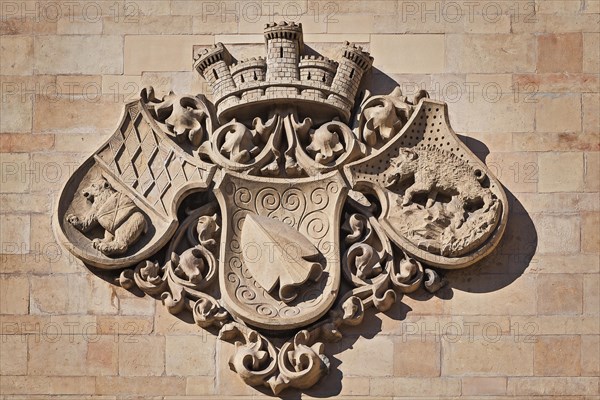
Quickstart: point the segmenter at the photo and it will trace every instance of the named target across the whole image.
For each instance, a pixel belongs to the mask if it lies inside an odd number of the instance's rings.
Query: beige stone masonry
[[[124,53],[124,74],[129,75],[139,75],[144,71],[189,71],[192,58],[192,47],[195,45],[206,45],[214,43],[213,37],[208,35],[127,35],[125,39],[123,51]],[[155,49],[152,51],[148,51],[149,48]]]
[[[375,67],[387,72],[422,73],[438,73],[444,71],[445,65],[443,55],[445,50],[444,35],[408,35],[404,36],[384,35],[371,35],[371,53],[375,60]],[[403,52],[413,55],[410,57],[397,56]]]
[[[397,290],[397,300],[385,313],[366,309],[361,325],[339,325],[343,340],[323,346],[330,372],[309,389],[286,388],[281,398],[396,399],[464,398],[468,400],[533,399],[591,400],[600,397],[600,227],[600,0],[522,0],[506,1],[394,0],[198,1],[193,0],[85,1],[0,1],[0,396],[2,400],[231,399],[275,398],[269,386],[249,387],[229,365],[237,347],[217,338],[218,328],[199,328],[191,313],[174,316],[161,300],[161,293],[152,296],[114,283],[120,272],[90,270],[54,237],[56,207],[62,187],[76,171],[118,128],[125,104],[137,100],[143,87],[154,86],[157,103],[172,90],[178,96],[203,94],[213,102],[212,85],[193,69],[194,56],[222,41],[237,61],[266,55],[264,24],[285,20],[303,24],[305,50],[339,62],[344,41],[354,42],[372,55],[374,68],[363,75],[357,95],[368,89],[374,98],[370,124],[377,122],[377,107],[410,105],[419,89],[428,90],[432,102],[447,102],[449,122],[462,144],[484,163],[506,193],[509,212],[504,238],[491,254],[466,270],[437,270],[448,284],[433,294],[422,288],[410,294]],[[314,141],[309,135],[328,131],[318,122],[307,135],[303,150]],[[277,347],[294,337],[286,333],[275,339],[260,330]],[[324,156],[323,143],[317,140],[310,161]],[[366,132],[367,117],[361,129],[358,119],[350,135]],[[389,120],[372,129],[381,145],[381,130]],[[260,114],[262,124],[273,107],[269,104]],[[349,233],[340,229],[336,236],[342,244]],[[165,141],[182,144],[174,131]],[[146,259],[166,265],[162,255]],[[249,122],[240,120],[256,135],[249,112]],[[403,94],[387,96],[397,84]],[[388,229],[406,226],[400,218]],[[301,123],[312,111],[287,124]],[[339,126],[331,127],[348,144]],[[351,115],[362,114],[358,101]],[[389,196],[406,189],[393,186]],[[428,269],[435,258],[420,262]],[[398,246],[389,244],[398,260]],[[370,225],[377,238],[378,223]],[[387,217],[377,210],[379,221]]]

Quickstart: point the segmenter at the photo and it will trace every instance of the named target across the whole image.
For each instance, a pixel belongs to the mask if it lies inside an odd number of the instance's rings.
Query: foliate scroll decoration
[[[307,130],[301,128],[297,130],[300,144],[298,148],[297,157],[301,165],[308,171],[313,171],[313,175],[316,173],[322,173],[337,169],[349,163],[358,159],[366,153],[366,148],[355,136],[350,127],[343,122],[335,119],[318,126],[314,126]]]
[[[397,88],[382,96],[365,92],[356,108],[354,102],[363,77],[374,60],[359,46],[345,43],[340,60],[303,55],[302,25],[291,23],[271,23],[266,26],[267,57],[234,62],[224,45],[218,44],[196,57],[194,67],[212,87],[212,102],[203,95],[177,95],[171,92],[159,99],[150,86],[141,91],[141,100],[127,104],[117,131],[70,177],[61,194],[54,223],[57,236],[78,258],[95,267],[122,270],[114,280],[127,290],[140,291],[160,300],[171,314],[188,314],[198,326],[233,344],[229,367],[248,385],[262,387],[277,395],[284,390],[306,390],[317,384],[331,370],[326,344],[341,340],[347,327],[360,325],[370,311],[386,312],[405,295],[423,290],[434,293],[446,284],[442,270],[467,267],[487,256],[502,239],[509,207],[501,184],[455,135],[448,122],[447,105],[433,100],[422,90],[410,99]]]
[[[173,91],[160,99],[156,98],[153,87],[146,87],[141,92],[141,99],[145,104],[149,105],[149,109],[156,122],[171,136],[179,143],[188,142],[195,148],[199,147],[202,142],[211,134],[215,123],[214,110],[212,104],[202,95],[176,95]]]
[[[361,105],[357,120],[357,135],[359,139],[366,144],[368,149],[378,149],[388,142],[401,131],[408,121],[414,111],[416,106],[422,98],[428,98],[429,96],[427,92],[421,89],[411,102],[405,95],[404,97],[400,87],[396,87],[390,94],[373,96],[367,91],[364,99]]]
[[[426,288],[435,291],[442,287],[444,283],[436,272],[424,267],[419,261],[411,257],[400,249],[395,249],[375,217],[363,214],[358,209],[348,213],[342,226],[342,232],[347,235],[342,240],[342,267],[345,279],[354,287],[342,303],[343,315],[347,316],[349,320],[360,320],[365,308],[374,307],[379,311],[387,311],[402,294],[414,292],[427,282]],[[424,281],[425,276],[432,278]]]
[[[210,203],[196,210],[191,210],[169,246],[170,254],[169,258],[162,266],[157,262],[146,261],[139,264],[133,269],[127,269],[122,271],[118,280],[119,284],[125,288],[130,289],[135,286],[150,295],[159,297],[170,313],[178,314],[184,311],[191,311],[195,322],[201,327],[220,326],[230,319],[229,314],[218,301],[210,294],[218,275],[218,266],[214,253],[219,247],[220,217],[215,212],[216,204]],[[188,247],[179,254],[176,249]]]
[[[300,119],[296,110],[288,107],[272,109],[267,118],[255,117],[251,123],[239,121],[235,118],[217,128],[199,148],[199,153],[211,162],[229,170],[259,176],[285,176],[296,178],[312,176],[338,169],[342,166],[356,160],[366,153],[366,147],[355,136],[350,127],[337,119],[318,125],[310,118]]]
[[[244,382],[252,386],[267,386],[276,395],[287,388],[308,389],[318,382],[322,377],[328,373],[330,364],[328,359],[324,354],[324,343],[316,342],[314,335],[305,330],[299,332],[278,350],[263,336],[256,331],[237,323],[230,323],[222,328],[218,338],[235,343],[235,352],[229,362],[230,369],[240,376]]]
[[[216,164],[233,171],[255,171],[272,160],[273,152],[279,146],[281,133],[281,119],[277,116],[273,116],[265,121],[258,117],[254,118],[250,127],[236,120],[235,118],[219,127],[199,149],[200,153]]]

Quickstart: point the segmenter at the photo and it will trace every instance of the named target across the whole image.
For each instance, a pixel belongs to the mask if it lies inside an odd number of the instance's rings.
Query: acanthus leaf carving
[[[204,293],[201,293],[198,300],[191,306],[194,320],[199,327],[206,328],[213,326],[221,327],[226,321],[230,320],[230,315],[218,302],[218,301],[211,296]]]
[[[307,389],[313,386],[325,375],[329,372],[330,364],[329,360],[324,354],[324,344],[316,341],[309,331],[303,330],[295,335],[292,341],[286,342],[282,347],[279,353],[278,360],[278,364],[279,374],[270,378],[268,383],[275,395],[277,395],[283,390],[289,387],[300,389]]]
[[[219,339],[235,343],[235,354],[230,358],[229,363],[230,368],[240,376],[244,382],[251,386],[268,385],[268,381],[278,370],[278,364],[277,353],[274,346],[265,338],[256,331],[237,323],[233,322],[222,327],[219,333]]]
[[[156,121],[165,127],[165,131],[180,143],[186,140],[196,149],[205,140],[207,135],[211,133],[214,119],[211,105],[203,95],[198,95],[194,96],[188,95],[181,96],[172,92],[160,99],[156,98],[154,90],[151,86],[143,89],[141,93],[142,101],[151,105]]]

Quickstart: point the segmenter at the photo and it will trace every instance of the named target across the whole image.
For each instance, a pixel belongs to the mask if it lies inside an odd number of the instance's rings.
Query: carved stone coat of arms
[[[276,394],[287,388],[308,389],[330,370],[323,344],[341,339],[345,325],[360,325],[366,309],[388,310],[402,295],[423,287],[432,292],[444,285],[437,270],[468,267],[490,253],[498,243],[505,229],[508,207],[501,184],[458,138],[449,125],[446,103],[431,100],[424,90],[410,100],[397,88],[387,95],[358,94],[362,78],[370,70],[373,59],[361,48],[346,42],[337,61],[304,53],[302,25],[284,22],[268,24],[265,29],[266,56],[236,62],[221,43],[199,55],[193,65],[212,87],[212,102],[202,95],[167,95],[158,99],[151,87],[143,89],[140,100],[127,104],[117,131],[69,178],[61,194],[54,224],[58,240],[89,266],[117,271],[119,284],[160,298],[171,313],[191,312],[196,323],[237,346],[229,365],[248,385],[268,387]]]

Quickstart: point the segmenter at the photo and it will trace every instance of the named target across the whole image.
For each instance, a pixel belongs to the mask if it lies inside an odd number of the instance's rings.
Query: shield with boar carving
[[[448,123],[447,104],[425,98],[406,116],[407,121],[402,130],[373,154],[346,167],[346,171],[353,186],[376,194],[382,206],[380,221],[392,241],[415,257],[434,266],[444,268],[460,268],[472,264],[491,252],[503,233],[508,212],[506,196],[500,183],[489,170],[458,138]],[[365,111],[383,109],[382,103],[396,104],[399,100],[396,92],[386,96],[373,96],[362,105]],[[364,135],[370,135],[370,113],[364,111],[360,116],[359,126]]]

